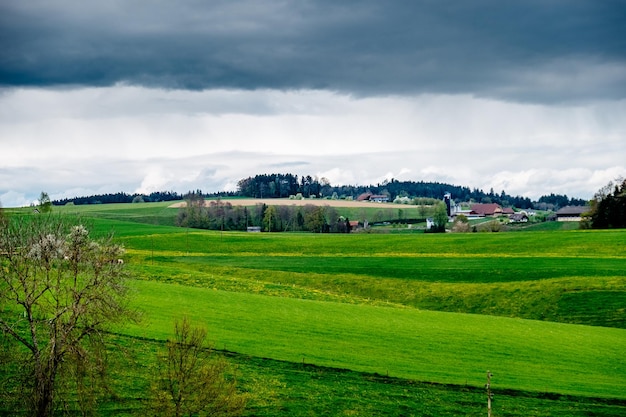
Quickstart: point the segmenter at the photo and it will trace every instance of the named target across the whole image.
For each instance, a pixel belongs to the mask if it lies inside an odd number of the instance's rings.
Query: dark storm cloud
[[[430,93],[463,93],[534,102],[624,98],[626,94],[626,2],[621,0],[489,1],[455,2],[427,1],[177,1],[116,1],[94,2],[60,1],[3,2],[0,6],[0,85],[8,86],[101,85],[125,83],[168,88],[202,89],[214,88],[329,89],[360,95]]]

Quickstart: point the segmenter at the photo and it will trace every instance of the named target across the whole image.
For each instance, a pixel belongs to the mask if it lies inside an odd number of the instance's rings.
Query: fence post
[[[488,413],[488,417],[492,416],[491,410],[492,411],[491,403],[493,396],[492,392],[491,391],[491,379],[492,375],[490,371],[488,369],[487,374],[487,383],[485,387],[486,387],[487,391],[487,401]]]

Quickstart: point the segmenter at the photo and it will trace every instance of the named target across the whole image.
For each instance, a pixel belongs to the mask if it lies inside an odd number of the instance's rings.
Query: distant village
[[[449,221],[453,221],[456,217],[461,215],[470,220],[474,220],[488,217],[495,218],[507,218],[510,223],[526,223],[537,213],[532,209],[527,209],[516,211],[510,207],[503,207],[497,203],[474,203],[464,208],[461,204],[457,204],[452,198],[451,193],[445,193],[443,197]],[[546,221],[578,222],[582,220],[584,213],[588,212],[590,208],[588,205],[567,205],[548,215]],[[376,194],[363,194],[357,199],[362,201],[366,200],[376,203],[390,203],[388,195]],[[430,229],[434,223],[433,218],[427,218],[427,228]]]
[[[535,215],[535,210],[522,210],[517,212],[509,207],[502,207],[496,203],[482,203],[472,204],[469,209],[464,209],[459,205],[455,204],[448,192],[444,197],[444,201],[446,205],[448,216],[452,218],[458,215],[463,215],[468,219],[475,219],[487,217],[507,217],[511,223],[518,222],[524,223],[529,221],[530,217]],[[589,211],[589,206],[585,205],[569,206],[569,205],[559,209],[554,213],[548,216],[547,220],[560,221],[581,221],[584,213]]]

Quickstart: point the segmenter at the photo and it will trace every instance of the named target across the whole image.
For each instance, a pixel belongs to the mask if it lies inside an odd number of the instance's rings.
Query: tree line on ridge
[[[555,210],[568,205],[587,205],[586,200],[553,193],[541,196],[536,202],[527,197],[509,195],[503,190],[498,193],[491,188],[487,193],[480,189],[438,182],[386,180],[379,184],[363,185],[332,185],[328,179],[315,176],[273,173],[271,174],[260,174],[239,180],[236,191],[223,191],[206,193],[199,189],[186,194],[194,193],[209,197],[286,198],[300,194],[303,198],[322,198],[355,199],[366,193],[384,195],[391,201],[399,197],[419,197],[441,199],[445,193],[450,193],[455,201],[472,201],[478,203],[497,203],[504,207],[514,207],[520,209],[530,209]],[[172,191],[161,191],[148,194],[133,193],[129,194],[122,192],[61,199],[52,201],[54,205],[76,204],[74,205],[143,202],[173,201],[183,199],[185,195]]]

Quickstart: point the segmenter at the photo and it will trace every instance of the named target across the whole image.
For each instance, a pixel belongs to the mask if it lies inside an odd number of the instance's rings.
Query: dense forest
[[[503,191],[497,193],[492,189],[487,192],[479,189],[437,182],[411,181],[399,181],[394,179],[373,185],[342,185],[334,186],[326,179],[308,175],[300,177],[292,174],[261,174],[239,180],[236,192],[226,192],[204,193],[200,190],[190,191],[184,195],[191,193],[209,197],[231,197],[235,196],[255,198],[285,198],[299,194],[304,198],[314,198],[358,199],[360,195],[368,194],[385,195],[392,201],[399,197],[417,197],[441,199],[445,193],[450,193],[453,200],[460,202],[497,203],[504,207],[514,207],[520,209],[530,209],[555,210],[568,205],[584,205],[588,202],[582,199],[570,198],[566,195],[545,195],[532,202],[528,197],[512,196]],[[142,194],[128,194],[123,192],[82,197],[68,198],[53,201],[53,205],[77,204],[75,205],[166,201],[181,200],[185,196],[172,191],[154,192],[148,195]]]
[[[569,205],[586,205],[586,201],[581,199],[569,198],[565,195],[557,195],[553,194],[542,196],[536,203],[525,197],[507,195],[504,190],[497,194],[492,188],[488,193],[478,189],[436,182],[412,181],[400,181],[393,179],[379,184],[363,186],[359,185],[350,185],[332,186],[327,179],[314,177],[309,175],[300,177],[290,174],[264,174],[239,180],[237,195],[255,198],[283,198],[292,195],[300,194],[305,198],[313,197],[328,198],[349,198],[356,199],[361,195],[368,193],[387,196],[391,202],[398,197],[421,197],[441,199],[445,193],[450,193],[452,198],[458,202],[497,203],[505,207],[515,207],[521,209],[539,208],[546,209],[556,209]]]
[[[59,200],[54,200],[51,204],[56,205],[76,204],[74,205],[97,204],[124,203],[141,202],[149,202],[170,201],[181,200],[184,196],[172,191],[168,191],[166,192],[154,192],[147,195],[145,194],[129,194],[122,192],[89,196],[83,197],[66,198]]]

